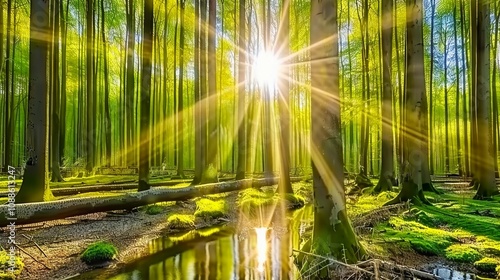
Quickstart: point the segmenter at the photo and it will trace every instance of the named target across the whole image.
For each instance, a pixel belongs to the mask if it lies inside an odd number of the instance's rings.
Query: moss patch
[[[167,227],[171,229],[180,229],[178,230],[193,229],[195,226],[194,219],[194,215],[177,214],[173,214],[175,215],[170,215],[167,219]]]
[[[479,270],[483,272],[495,272],[497,265],[500,265],[498,260],[495,259],[486,257],[487,258],[482,258],[481,260],[474,262],[474,266]]]
[[[8,252],[4,250],[0,250],[0,279],[14,279],[20,274],[24,267],[24,264],[22,260],[19,256],[15,256],[14,260],[14,264],[15,268],[14,271],[9,271],[9,267],[12,266],[9,264],[10,258]]]
[[[165,207],[157,204],[154,204],[146,206],[145,211],[146,214],[151,215],[156,215],[162,213],[164,211]]]
[[[89,265],[98,264],[111,260],[115,258],[118,252],[116,248],[113,244],[103,241],[99,241],[88,246],[86,250],[82,254],[80,258],[84,262]]]
[[[461,244],[456,244],[448,247],[445,252],[445,257],[449,260],[464,263],[473,263],[481,259],[481,255],[477,250],[473,248],[469,245]]]
[[[215,219],[227,216],[228,210],[225,200],[219,199],[213,200],[206,198],[202,198],[197,200],[196,201],[196,210],[194,214],[195,217],[208,218]]]
[[[274,194],[274,190],[270,189],[261,189],[249,188],[239,193],[238,201],[237,203],[240,209],[245,212],[252,212],[252,210],[267,206],[273,205],[277,201]]]

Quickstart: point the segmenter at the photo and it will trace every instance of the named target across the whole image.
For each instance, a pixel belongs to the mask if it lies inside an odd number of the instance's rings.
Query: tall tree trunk
[[[488,0],[477,0],[477,26],[472,23],[473,33],[477,31],[477,61],[477,82],[476,95],[477,99],[476,103],[477,107],[477,134],[481,136],[481,144],[475,146],[474,154],[477,154],[476,161],[476,169],[479,176],[479,185],[474,199],[483,199],[488,198],[499,193],[498,189],[495,182],[493,150],[491,130],[490,89],[490,12]]]
[[[125,149],[126,147],[126,162],[127,166],[135,165],[135,144],[133,130],[135,126],[134,115],[134,60],[135,38],[135,17],[134,0],[126,0],[127,20],[127,59],[126,63],[127,67],[126,72],[126,83],[125,104],[126,142]]]
[[[30,61],[29,74],[30,78],[28,100],[28,115],[27,136],[28,157],[26,168],[21,187],[15,199],[17,203],[36,202],[38,201],[51,200],[53,196],[50,190],[47,176],[48,166],[47,155],[48,137],[47,133],[48,127],[48,120],[47,116],[48,104],[47,79],[47,60],[48,42],[51,42],[49,26],[49,6],[48,1],[40,0],[32,0],[31,5],[30,38]],[[36,16],[39,20],[34,20]]]
[[[467,91],[466,87],[467,79],[466,57],[465,28],[465,19],[464,4],[464,0],[460,0],[460,11],[461,33],[461,42],[463,47],[461,48],[462,54],[462,89],[463,93],[462,111],[462,119],[464,130],[464,155],[465,175],[470,177],[470,168],[469,161],[470,157],[469,152],[469,133],[468,128],[467,99],[466,95]]]
[[[500,4],[497,2],[495,2],[495,20],[493,46],[492,50],[493,56],[492,62],[494,62],[492,66],[491,84],[492,98],[492,102],[493,106],[492,110],[493,116],[493,140],[494,156],[495,172],[495,176],[498,177],[498,160],[499,144],[497,136],[500,136],[498,127],[499,121],[498,103],[497,90],[497,67],[498,55],[499,28],[500,14]]]
[[[89,0],[87,3],[86,32],[87,40],[86,67],[86,89],[87,93],[86,100],[86,117],[87,125],[85,142],[86,164],[86,172],[90,175],[93,171],[95,161],[94,154],[95,156],[96,133],[94,125],[95,111],[93,110],[95,101],[94,99],[95,95],[94,88],[94,32],[94,0]]]
[[[339,83],[337,7],[337,1],[331,0],[325,1],[311,1],[311,27],[310,31],[311,59],[311,153],[313,172],[313,187],[315,200],[314,215],[314,227],[310,247],[312,252],[321,255],[330,255],[337,259],[341,259],[353,263],[365,257],[365,251],[358,241],[347,216],[345,198],[341,130]],[[327,269],[322,269],[317,272],[320,277],[326,277]],[[302,266],[305,271],[311,263],[307,262]]]
[[[403,126],[404,151],[403,180],[401,192],[392,200],[385,204],[392,204],[410,200],[415,203],[421,202],[428,203],[423,194],[422,187],[422,171],[426,157],[426,152],[423,150],[426,148],[424,131],[425,127],[423,123],[428,119],[422,116],[426,113],[426,103],[424,61],[423,36],[423,9],[422,0],[408,0],[406,3],[406,14],[407,18],[406,29],[406,63],[407,67],[406,76],[406,94],[404,110],[404,128]]]
[[[8,171],[8,167],[12,162],[12,146],[11,148],[12,139],[11,120],[13,113],[13,102],[14,96],[11,92],[10,87],[10,70],[11,60],[10,55],[11,29],[12,25],[11,21],[12,7],[12,0],[7,0],[7,23],[6,30],[7,28],[6,41],[6,51],[4,63],[5,63],[4,88],[5,103],[4,130],[4,149],[5,159],[3,169],[4,173]]]
[[[178,107],[178,103],[177,98],[178,100],[177,85],[177,46],[179,15],[179,0],[176,0],[176,17],[174,31],[174,49],[173,66],[174,64],[173,71],[173,108],[174,116],[173,114],[174,129],[173,133],[174,139],[174,152],[173,156],[174,162],[174,166],[178,166],[178,148],[179,144],[178,141],[179,137],[178,124],[178,114],[179,112]]]
[[[177,170],[177,175],[184,179],[184,139],[183,110],[183,102],[184,72],[184,47],[185,33],[184,20],[185,4],[185,0],[180,0],[180,34],[179,61],[180,67],[179,72],[178,95],[177,99],[178,103],[177,114],[177,122],[178,144],[177,148],[178,153]]]
[[[290,25],[290,0],[283,0],[281,10],[282,10],[279,39],[280,45],[279,44],[278,57],[284,62],[282,66],[282,70],[279,76],[278,84],[279,92],[278,97],[280,121],[280,173],[280,179],[279,190],[282,194],[289,193],[294,193],[290,181],[290,111],[289,107],[290,101],[290,86],[289,82],[290,78],[290,71],[288,59],[290,51],[289,27]]]
[[[149,183],[150,151],[150,103],[151,93],[152,53],[153,31],[153,0],[145,0],[144,3],[143,33],[142,56],[141,90],[140,103],[140,151],[139,174],[139,184],[138,191],[143,191],[150,188]]]
[[[195,1],[195,28],[194,41],[195,39],[194,48],[194,84],[195,103],[194,107],[195,113],[194,117],[195,135],[195,174],[193,179],[192,184],[198,184],[201,179],[203,170],[202,159],[202,152],[201,145],[202,133],[201,129],[202,123],[204,119],[201,114],[202,98],[201,100],[200,79],[200,1]]]
[[[66,137],[66,122],[67,100],[67,85],[66,87],[67,81],[67,63],[66,59],[67,57],[66,53],[67,47],[67,38],[68,20],[69,4],[69,0],[66,1],[66,9],[64,12],[63,5],[63,1],[59,0],[60,5],[59,9],[62,17],[61,30],[61,89],[60,120],[59,124],[61,128],[59,134],[60,138],[59,143],[60,143],[59,148],[60,159],[60,164],[63,164],[63,159],[65,155]]]
[[[107,46],[105,28],[105,19],[104,0],[101,0],[102,26],[101,25],[102,39],[103,48],[104,70],[104,120],[105,126],[104,124],[105,138],[105,165],[110,167],[111,163],[111,121],[110,117],[109,96],[109,73],[107,51]]]
[[[206,164],[202,182],[213,182],[218,180],[217,168],[218,168],[217,160],[218,150],[218,142],[219,134],[217,124],[217,108],[218,96],[216,86],[216,58],[215,54],[216,34],[216,0],[209,0],[208,15],[209,13],[208,22],[208,40],[207,44],[208,48],[208,61],[207,65],[208,87],[208,134],[207,157],[207,164]]]
[[[239,35],[238,66],[238,116],[237,120],[238,128],[238,162],[237,166],[236,179],[244,179],[247,168],[246,165],[247,150],[246,143],[246,123],[245,116],[247,112],[246,103],[246,82],[245,84],[246,76],[246,50],[247,52],[246,43],[246,0],[239,0],[239,30],[238,37]]]
[[[445,119],[445,173],[450,173],[450,160],[449,129],[449,117],[448,94],[448,86],[447,82],[448,76],[448,64],[447,60],[448,54],[448,38],[447,34],[448,32],[447,27],[441,27],[445,29],[440,33],[444,50],[444,77],[443,75],[444,83],[444,107],[445,111],[444,115]]]
[[[458,56],[459,52],[458,45],[457,20],[458,13],[457,12],[457,4],[455,1],[454,8],[453,18],[454,24],[454,35],[455,55],[455,75],[456,81],[455,88],[456,86],[455,107],[455,124],[456,128],[455,132],[456,136],[457,152],[457,163],[458,173],[461,177],[463,175],[462,160],[462,154],[460,136],[461,138],[460,129],[460,91],[459,60]],[[465,71],[465,69],[462,70]]]
[[[60,132],[61,128],[60,123],[60,98],[61,100],[59,77],[59,30],[60,26],[59,5],[59,0],[54,0],[51,4],[54,20],[53,32],[52,51],[53,58],[51,71],[52,75],[51,83],[52,83],[51,99],[52,105],[52,123],[51,148],[51,155],[52,153],[51,164],[52,175],[51,182],[61,182],[63,179],[60,173],[60,167],[61,157],[59,148],[60,144]]]
[[[430,62],[429,85],[429,106],[431,109],[429,112],[430,127],[429,131],[430,141],[429,148],[430,146],[430,173],[434,175],[434,155],[433,150],[434,144],[433,125],[434,127],[433,108],[433,97],[434,65],[434,52],[435,48],[434,47],[435,13],[436,5],[435,0],[431,0],[431,21],[430,44]]]
[[[382,58],[383,77],[382,118],[382,164],[380,172],[380,178],[378,183],[374,190],[375,193],[391,190],[394,179],[393,154],[393,134],[392,111],[392,98],[393,94],[392,89],[392,54],[393,10],[393,0],[383,0],[382,3]]]
[[[207,73],[208,56],[207,55],[207,31],[208,27],[207,22],[207,8],[208,0],[200,0],[200,24],[201,28],[200,35],[200,98],[201,132],[200,151],[201,149],[200,158],[200,163],[203,169],[202,172],[202,176],[200,182],[205,180],[205,175],[208,163],[208,134],[207,136],[208,122],[207,120],[208,116],[208,110]]]

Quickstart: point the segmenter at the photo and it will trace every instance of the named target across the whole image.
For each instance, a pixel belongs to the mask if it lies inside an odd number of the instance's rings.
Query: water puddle
[[[293,263],[292,248],[299,248],[302,241],[300,233],[312,216],[312,206],[307,206],[290,214],[289,221],[283,226],[273,224],[267,227],[248,228],[236,230],[224,227],[217,227],[189,232],[184,234],[163,236],[149,242],[148,246],[149,254],[121,267],[94,270],[72,279],[113,280],[144,280],[148,279],[169,280],[208,279],[243,279],[247,280],[268,279],[299,279],[299,274],[296,267]]]

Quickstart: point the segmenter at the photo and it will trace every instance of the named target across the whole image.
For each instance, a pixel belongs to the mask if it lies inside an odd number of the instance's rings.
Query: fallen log
[[[121,194],[115,196],[99,197],[73,198],[47,202],[15,204],[15,208],[11,215],[12,208],[7,205],[0,205],[0,227],[4,227],[13,222],[16,225],[40,222],[99,212],[103,212],[115,210],[130,209],[149,204],[160,202],[185,200],[205,195],[221,193],[241,190],[252,187],[260,187],[273,185],[278,183],[279,178],[265,178],[261,179],[248,179],[236,181],[207,184],[176,188],[152,188],[146,191]],[[290,180],[296,183],[304,178],[299,177],[295,177]]]
[[[131,183],[127,183],[123,182],[121,183],[117,183],[99,184],[87,186],[79,186],[60,188],[53,188],[52,192],[54,196],[65,196],[74,195],[82,193],[93,192],[111,191],[126,190],[137,189],[138,187],[137,182]],[[154,187],[161,186],[172,186],[183,183],[188,183],[192,181],[192,179],[182,179],[180,180],[173,180],[151,183],[150,185]],[[0,192],[0,197],[8,197],[9,192]]]

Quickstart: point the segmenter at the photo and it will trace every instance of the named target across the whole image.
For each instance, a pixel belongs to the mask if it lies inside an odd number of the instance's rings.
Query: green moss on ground
[[[482,258],[481,260],[474,262],[474,266],[480,271],[485,272],[495,272],[497,265],[500,265],[499,261],[495,259],[487,257],[486,258]]]
[[[498,265],[495,270],[496,270],[497,274],[497,278],[500,279],[500,265]]]
[[[259,208],[272,205],[277,202],[274,194],[275,194],[274,190],[262,188],[262,189],[249,188],[240,192],[238,199],[237,204],[240,209],[245,212],[251,212],[255,209],[259,209]]]
[[[82,254],[80,258],[82,261],[89,265],[98,264],[111,260],[115,258],[118,252],[115,246],[109,242],[99,241],[88,246],[86,250]]]
[[[481,255],[478,251],[467,244],[456,244],[448,247],[445,252],[445,257],[449,260],[457,262],[466,263],[473,263],[481,259]]]
[[[227,216],[228,212],[228,208],[225,200],[219,199],[214,200],[206,198],[202,198],[197,200],[196,201],[196,210],[193,216],[197,217],[215,219]]]
[[[170,229],[177,229],[182,230],[191,229],[195,228],[195,224],[194,221],[195,219],[193,215],[179,214],[172,214],[174,215],[170,215],[167,219],[167,227]]]
[[[356,198],[356,200],[347,200],[348,208],[348,215],[352,218],[362,215],[374,210],[381,208],[383,204],[390,200],[397,195],[397,192],[383,192],[377,195],[378,196],[373,196],[367,191],[367,193],[360,196]],[[366,189],[367,190],[371,189]]]
[[[22,271],[24,267],[24,263],[21,258],[22,257],[16,256],[14,261],[15,267],[14,271],[9,271],[10,263],[9,265],[10,257],[8,253],[8,252],[4,250],[0,250],[0,279],[15,279]]]
[[[252,213],[265,207],[271,206],[281,202],[284,202],[289,209],[295,209],[303,207],[305,205],[306,199],[302,195],[298,194],[285,194],[283,200],[280,194],[275,191],[274,187],[266,187],[259,189],[251,188],[241,191],[238,196],[237,205],[243,212],[248,213]]]
[[[165,209],[167,207],[157,204],[153,204],[151,205],[147,205],[145,208],[145,213],[149,215],[156,215],[162,213]]]

